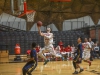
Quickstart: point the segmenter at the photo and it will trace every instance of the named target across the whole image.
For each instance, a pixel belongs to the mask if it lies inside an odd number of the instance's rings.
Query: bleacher
[[[19,29],[8,26],[2,25],[0,25],[0,31],[25,31],[20,29]]]
[[[40,36],[37,31],[12,31],[10,32],[0,32],[0,47],[1,49],[0,50],[9,50],[9,54],[11,55],[15,54],[14,51],[16,43],[19,43],[21,48],[21,54],[26,54],[26,51],[30,49],[31,49],[31,43],[34,42],[38,43],[42,48],[44,46],[44,42],[43,39],[44,41],[43,37]],[[86,37],[88,36],[86,35],[81,31],[53,31],[54,37],[54,46],[56,47],[57,46],[59,41],[62,40],[64,42],[64,46],[67,46],[69,44],[70,45],[74,44],[77,45],[77,39],[79,36]]]

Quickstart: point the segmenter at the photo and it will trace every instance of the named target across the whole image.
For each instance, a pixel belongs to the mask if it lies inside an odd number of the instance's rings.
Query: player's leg
[[[28,69],[27,74],[31,75],[32,71],[34,71],[37,66],[37,63],[35,63]]]
[[[27,64],[23,67],[22,72],[23,70],[23,75],[26,75],[28,72],[29,68],[33,66],[33,64],[29,63],[25,63]],[[29,75],[31,75],[30,73]]]
[[[22,70],[23,74],[24,75],[26,75],[27,71],[26,66],[27,68],[28,63],[27,62],[25,66],[24,66]]]
[[[84,59],[83,57],[85,63],[86,61],[87,63],[87,53],[88,52],[84,51]]]
[[[44,51],[49,52],[55,57],[56,57],[56,52],[54,50],[53,45],[49,45],[45,48],[46,50]],[[44,63],[45,66],[49,61],[47,58]]]
[[[45,59],[44,64],[45,66],[49,61],[43,54],[43,53],[48,52],[49,52],[48,47],[45,47],[41,49],[39,53],[39,56],[44,59]]]
[[[78,74],[78,70],[77,63],[76,63],[78,59],[78,56],[75,56],[74,60],[73,58],[73,66],[75,70],[76,71],[72,74]]]
[[[91,56],[90,52],[87,52],[87,56],[88,60],[86,61],[90,64],[88,65],[91,66],[90,56]]]
[[[84,58],[84,62],[90,63],[89,64],[90,67],[91,65],[91,61],[89,60],[90,58],[90,52],[86,52]]]
[[[80,73],[85,70],[79,65],[82,63],[82,58],[79,58],[76,63],[78,64],[76,64],[79,69],[80,69],[79,73]]]
[[[84,59],[84,50],[82,54],[82,59]]]
[[[78,64],[80,63],[76,63],[77,67],[80,68],[79,74],[80,73],[84,71],[84,69]]]
[[[89,66],[91,66],[91,61],[88,59],[87,59],[83,61],[89,63]]]
[[[26,69],[22,68],[24,69],[22,69],[23,75],[26,75],[27,71],[26,73]]]
[[[48,48],[49,52],[55,57],[56,57],[56,53],[53,47],[53,45],[49,45]]]
[[[44,56],[43,52],[44,53],[47,52],[45,49],[45,47],[41,49],[38,54],[40,57],[46,60],[48,59]]]
[[[73,61],[73,66],[75,70],[76,71],[72,74],[78,74],[78,70],[77,65],[75,61]]]
[[[78,64],[81,64],[82,60],[82,59],[78,57],[80,56],[75,56],[75,58],[73,60],[73,64],[75,71],[73,74],[77,74],[82,72],[83,71],[85,70]],[[80,68],[80,71],[78,73],[78,68]]]

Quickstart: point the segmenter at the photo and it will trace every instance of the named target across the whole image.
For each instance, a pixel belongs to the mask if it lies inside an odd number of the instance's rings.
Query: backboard
[[[34,16],[36,11],[32,10],[28,10],[27,8],[27,4],[26,0],[11,0],[11,6],[12,14],[15,16],[20,17],[27,16],[27,22],[34,22]]]
[[[13,15],[18,15],[22,12],[24,11],[24,4],[23,6],[24,0],[11,0],[11,10]]]

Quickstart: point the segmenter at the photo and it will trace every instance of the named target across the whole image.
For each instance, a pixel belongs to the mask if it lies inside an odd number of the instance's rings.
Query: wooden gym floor
[[[51,61],[46,65],[44,67],[43,62],[38,62],[38,66],[37,67],[32,73],[32,75],[72,75],[72,74],[74,71],[72,64],[72,61]],[[24,63],[1,63],[0,66],[0,75],[22,75],[22,67],[26,64]],[[96,59],[91,63],[93,64],[89,67],[87,63],[83,62],[81,66],[86,70],[84,71],[83,72],[78,74],[79,75],[100,75],[100,59]]]

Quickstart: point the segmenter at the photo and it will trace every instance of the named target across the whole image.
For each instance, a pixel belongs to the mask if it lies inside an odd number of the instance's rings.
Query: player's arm
[[[33,52],[32,50],[32,55],[30,59],[29,58],[27,62],[34,61],[35,61],[35,58],[33,57],[37,57],[37,56],[36,52]]]
[[[46,37],[48,39],[52,39],[53,38],[53,34],[52,34],[49,36],[44,35],[44,37]]]
[[[37,26],[39,34],[39,35],[44,36],[44,35],[41,31],[40,27],[38,26]]]
[[[92,42],[93,47],[94,46],[94,42]]]
[[[80,53],[80,60],[82,57],[82,45],[80,43],[79,47]]]
[[[58,46],[60,52],[61,49],[60,46]]]
[[[93,50],[94,46],[94,42],[92,40],[92,45],[90,46],[92,46],[91,50]]]
[[[28,58],[27,62],[34,61],[34,57],[33,57],[29,59]]]
[[[84,43],[82,43],[82,46],[85,47]]]
[[[89,49],[91,49],[92,48],[90,43],[88,43]]]

